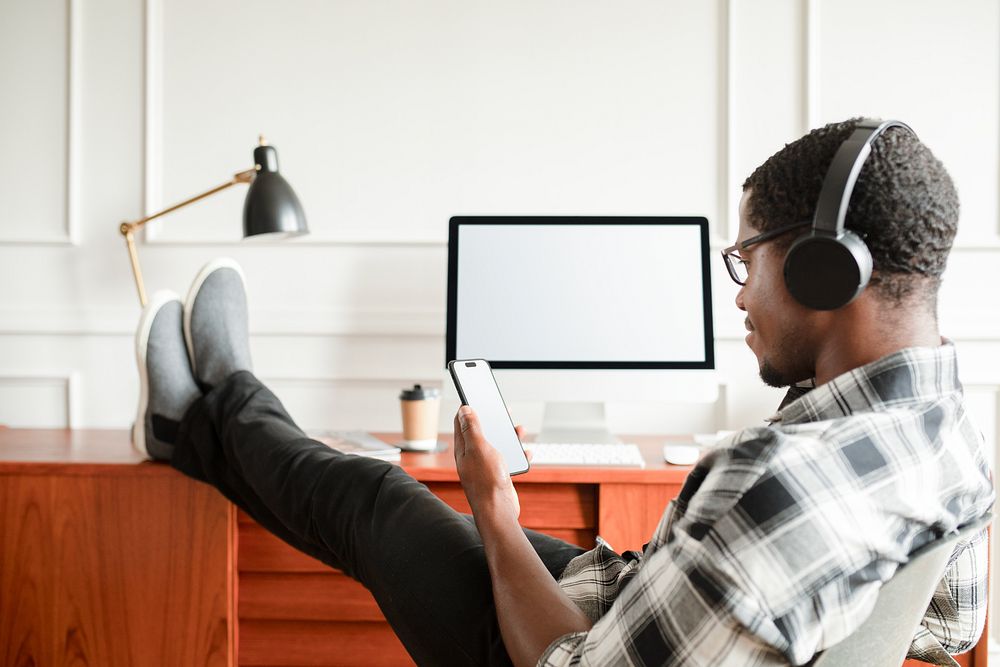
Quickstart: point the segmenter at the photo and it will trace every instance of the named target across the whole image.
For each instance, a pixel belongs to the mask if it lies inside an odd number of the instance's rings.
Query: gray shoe
[[[242,268],[233,259],[219,258],[208,263],[195,278],[184,306],[184,334],[191,366],[198,384],[206,391],[218,385],[235,372],[252,369],[249,345],[247,300]]]
[[[201,394],[190,368],[185,348],[182,326],[182,303],[174,292],[158,291],[143,310],[136,337],[135,348],[140,378],[140,399],[137,418],[133,426],[132,437],[135,448],[146,457],[156,460],[170,461],[179,423],[189,407]]]

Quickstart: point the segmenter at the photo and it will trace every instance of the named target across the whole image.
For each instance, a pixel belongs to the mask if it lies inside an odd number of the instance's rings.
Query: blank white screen
[[[706,361],[700,226],[692,224],[619,224],[517,224],[513,225],[473,224],[459,225],[457,276],[456,359],[483,358],[494,361],[597,362],[702,362]]]

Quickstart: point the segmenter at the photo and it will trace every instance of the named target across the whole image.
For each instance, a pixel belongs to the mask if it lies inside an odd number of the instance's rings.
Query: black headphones
[[[846,215],[853,190],[864,162],[870,154],[872,143],[889,127],[900,127],[917,137],[908,125],[896,120],[863,119],[856,127],[850,136],[838,149],[824,179],[810,230],[795,240],[787,252],[784,264],[784,278],[788,290],[802,305],[817,310],[833,310],[847,305],[863,291],[870,279],[873,264],[870,251],[858,235],[844,228]]]

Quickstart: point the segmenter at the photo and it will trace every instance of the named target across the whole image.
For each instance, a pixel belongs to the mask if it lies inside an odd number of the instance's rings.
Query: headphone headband
[[[846,214],[851,196],[862,167],[870,152],[873,142],[889,127],[901,127],[916,136],[915,132],[905,123],[895,120],[864,119],[856,127],[848,139],[840,145],[825,177],[814,214],[812,229],[814,233],[840,237],[844,231]]]

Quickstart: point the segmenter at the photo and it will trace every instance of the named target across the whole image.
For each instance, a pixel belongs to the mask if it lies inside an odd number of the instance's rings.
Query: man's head
[[[954,186],[943,166],[918,139],[903,129],[889,128],[874,142],[871,153],[861,169],[844,225],[864,239],[873,257],[873,274],[869,286],[857,301],[836,311],[813,311],[796,302],[785,288],[782,271],[785,253],[796,237],[809,229],[802,227],[739,251],[748,264],[749,278],[737,297],[737,305],[747,312],[748,343],[758,357],[762,380],[777,387],[814,377],[818,351],[839,321],[851,314],[872,312],[872,304],[890,320],[893,313],[920,312],[924,317],[935,318],[937,292],[957,226],[958,201]],[[802,221],[811,221],[825,174],[839,146],[852,134],[858,119],[819,128],[782,149],[757,168],[744,183],[744,194],[740,204],[740,230],[737,242]]]

